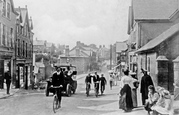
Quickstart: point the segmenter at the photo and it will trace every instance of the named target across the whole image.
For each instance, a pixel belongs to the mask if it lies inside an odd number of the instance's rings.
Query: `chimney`
[[[103,45],[103,49],[105,46],[106,45]]]
[[[69,56],[69,45],[67,45],[65,49],[65,56]]]
[[[80,49],[78,48],[76,48],[76,56],[80,56]]]
[[[81,44],[80,40],[79,42],[78,40],[76,43],[76,46],[80,46]]]

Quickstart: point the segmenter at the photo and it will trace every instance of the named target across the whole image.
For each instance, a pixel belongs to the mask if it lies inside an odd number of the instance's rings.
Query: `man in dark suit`
[[[6,71],[8,72],[5,72],[5,77],[7,89],[7,94],[11,94],[9,92],[10,89],[11,79],[10,71]]]
[[[54,86],[58,86],[63,87],[64,83],[64,77],[63,72],[62,72],[60,67],[57,67],[57,72],[54,73],[52,77],[52,85]],[[61,88],[60,88],[58,89],[57,90],[57,94],[59,101],[59,107],[61,107]]]
[[[98,74],[97,73],[96,71],[95,74],[93,77],[94,87],[98,88],[97,89],[97,92],[99,92],[99,85],[100,79]]]
[[[144,73],[142,74],[144,74],[141,80],[141,87],[140,91],[142,95],[142,104],[145,105],[145,100],[148,99],[148,86],[153,85],[153,82],[150,75],[147,74],[147,70],[143,69],[140,70]]]
[[[101,85],[101,93],[102,95],[105,89],[105,85],[107,84],[106,77],[105,79],[104,74],[101,74],[101,79],[100,77]]]

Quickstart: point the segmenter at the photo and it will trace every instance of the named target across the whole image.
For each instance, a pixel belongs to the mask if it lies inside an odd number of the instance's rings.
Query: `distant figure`
[[[113,83],[114,81],[113,75],[114,74],[110,73],[109,77],[110,89],[112,90]]]
[[[106,77],[105,79],[104,74],[101,74],[101,79],[100,77],[101,85],[101,94],[103,94],[105,89],[105,85],[107,84]]]
[[[5,77],[7,89],[7,94],[11,94],[9,93],[10,89],[11,79],[10,71],[8,71],[5,73]]]
[[[140,91],[142,95],[142,104],[145,105],[145,100],[148,99],[148,87],[151,85],[153,85],[153,82],[150,75],[148,75],[146,70],[142,69],[141,69],[144,75],[143,76],[141,80],[141,85],[140,89],[141,87]]]

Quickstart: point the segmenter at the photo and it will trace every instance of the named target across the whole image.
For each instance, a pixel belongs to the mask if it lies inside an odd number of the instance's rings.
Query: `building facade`
[[[28,11],[27,6],[24,8],[16,8],[16,12],[18,13],[16,24],[16,48],[15,52],[16,56],[16,65],[15,63],[16,69],[16,87],[18,88],[22,87],[26,89],[30,86],[31,82],[30,81],[31,77],[33,77],[32,70],[33,72],[33,63],[32,65],[33,59],[33,34],[32,29],[33,31],[33,25],[32,20],[28,15]]]
[[[15,40],[16,21],[17,13],[14,8],[14,5],[12,0],[1,0],[0,3],[0,66],[0,88],[3,88],[4,78],[4,74],[6,71],[10,71],[12,78],[14,78],[13,75],[14,68],[13,68],[15,56],[14,52],[15,50],[14,40]],[[11,80],[13,80],[12,82],[14,85],[14,79]]]

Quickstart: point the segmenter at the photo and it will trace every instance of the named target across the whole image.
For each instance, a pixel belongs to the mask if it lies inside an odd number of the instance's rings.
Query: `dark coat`
[[[146,100],[148,97],[148,86],[153,85],[153,80],[152,82],[151,76],[146,74],[146,75],[143,76],[141,80],[141,87],[140,91],[142,94],[144,99],[144,96]]]
[[[86,76],[85,81],[86,84],[88,82],[91,83],[91,76]]]
[[[64,77],[63,72],[60,72],[59,76],[58,74],[57,76],[57,72],[53,74],[52,79],[52,84],[53,86],[57,86],[64,85]]]
[[[6,83],[10,83],[11,82],[11,78],[10,73],[6,72],[5,75],[5,77]]]
[[[101,77],[100,79],[101,81],[101,85],[105,85],[106,83],[107,82],[105,77]]]
[[[101,81],[100,80],[99,75],[94,75],[93,78],[93,82]]]

